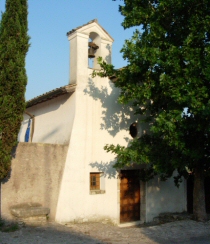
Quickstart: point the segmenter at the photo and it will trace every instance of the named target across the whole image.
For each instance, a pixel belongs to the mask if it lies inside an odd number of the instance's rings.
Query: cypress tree
[[[6,10],[2,15],[0,27],[0,107],[1,105],[0,114],[0,180],[6,177],[10,171],[11,165],[11,154],[13,147],[17,145],[17,138],[25,108],[25,92],[27,81],[27,77],[25,67],[25,60],[29,45],[29,37],[27,33],[28,29],[27,14],[27,0],[6,0]]]

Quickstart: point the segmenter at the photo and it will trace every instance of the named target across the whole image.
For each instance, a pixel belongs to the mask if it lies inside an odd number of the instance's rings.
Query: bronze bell
[[[88,58],[94,58],[95,57],[95,53],[96,51],[99,47],[93,42],[89,42],[88,45],[89,46],[88,53]]]
[[[95,51],[93,47],[89,47],[88,52],[88,58],[94,58],[95,56]]]

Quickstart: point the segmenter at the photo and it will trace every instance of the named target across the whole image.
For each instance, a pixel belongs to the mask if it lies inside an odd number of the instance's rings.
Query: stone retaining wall
[[[54,220],[58,198],[59,190],[65,162],[68,145],[47,144],[33,143],[19,143],[17,149],[16,147],[15,155],[12,161],[12,168],[10,177],[1,183],[1,217],[9,220],[13,218],[10,212],[10,207],[14,205],[25,203],[38,203],[45,207],[50,208],[50,220]]]

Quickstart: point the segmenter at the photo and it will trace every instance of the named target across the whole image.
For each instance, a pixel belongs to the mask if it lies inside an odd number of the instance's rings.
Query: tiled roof
[[[58,88],[55,89],[43,94],[32,99],[26,102],[26,108],[28,108],[33,106],[39,103],[46,102],[44,101],[50,100],[61,95],[69,93],[71,94],[75,91],[76,87],[76,84],[69,85]]]
[[[98,20],[96,19],[94,19],[85,24],[76,28],[72,29],[71,31],[67,32],[67,36],[71,34],[77,30],[85,26],[94,22],[98,23]]]
[[[113,40],[114,40],[104,28],[99,24],[97,19],[94,19],[85,24],[76,28],[72,29],[71,31],[67,32],[67,36],[68,36],[81,28],[95,22],[96,23],[100,26],[107,35]]]

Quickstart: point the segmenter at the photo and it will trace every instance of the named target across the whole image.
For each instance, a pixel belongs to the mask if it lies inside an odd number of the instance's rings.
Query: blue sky
[[[99,24],[114,38],[112,61],[116,68],[120,68],[126,64],[122,57],[120,51],[123,45],[125,39],[129,39],[132,35],[134,29],[125,30],[121,25],[123,18],[118,10],[120,4],[124,2],[119,0],[114,1],[110,0],[28,0],[29,10],[28,20],[30,40],[31,46],[27,55],[26,62],[26,66],[28,78],[28,83],[26,91],[26,100],[30,99],[51,90],[68,84],[69,80],[69,42],[67,38],[66,33],[72,29],[82,25],[94,19],[98,19]],[[0,10],[2,13],[5,9],[5,0],[0,0]]]

